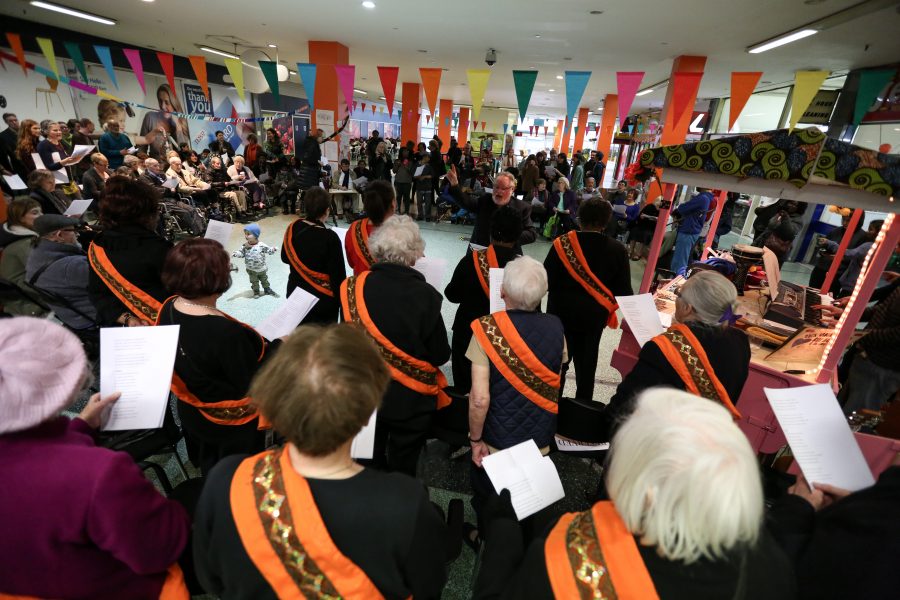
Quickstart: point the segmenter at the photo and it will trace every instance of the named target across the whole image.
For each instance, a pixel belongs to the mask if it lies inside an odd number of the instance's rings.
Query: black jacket
[[[98,171],[92,167],[86,171],[82,177],[83,193],[84,197],[97,200],[105,187],[105,181]]]
[[[473,320],[485,315],[489,314],[490,304],[488,297],[484,292],[475,266],[472,252],[467,252],[457,265],[450,281],[445,290],[444,295],[448,301],[459,304],[452,327],[455,335],[459,333],[471,335],[470,325]],[[496,252],[498,265],[501,268],[521,254],[513,249],[500,246],[493,246]]]
[[[208,146],[212,154],[217,154],[221,155],[226,154],[230,157],[234,157],[235,153],[233,146],[229,142],[224,140],[221,143],[217,140],[212,141]]]
[[[293,248],[301,262],[309,269],[329,275],[331,288],[334,293],[334,297],[329,297],[315,289],[292,268],[289,273],[286,293],[288,296],[299,287],[320,299],[301,323],[336,323],[338,318],[340,286],[346,277],[343,249],[339,238],[336,233],[319,224],[313,226],[299,218],[291,224]],[[290,265],[287,253],[283,245],[281,252],[281,261]]]
[[[464,193],[459,186],[451,186],[448,191],[457,203],[476,214],[476,220],[470,240],[474,244],[485,246],[490,245],[490,221],[493,214],[499,207],[494,201],[491,194],[485,194],[473,200],[471,195]],[[512,197],[509,203],[522,217],[522,230],[516,250],[520,250],[520,246],[526,244],[534,242],[537,237],[531,219],[531,207],[530,203]]]

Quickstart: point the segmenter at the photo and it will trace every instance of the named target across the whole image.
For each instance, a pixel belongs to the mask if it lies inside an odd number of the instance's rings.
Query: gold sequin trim
[[[310,599],[339,600],[341,596],[315,562],[308,555],[297,537],[288,500],[285,492],[283,476],[280,466],[280,458],[282,450],[268,453],[255,464],[253,474],[253,487],[256,506],[269,542],[294,582],[305,596]]]
[[[89,248],[91,258],[90,263],[100,278],[110,287],[126,298],[129,304],[129,310],[137,309],[140,313],[144,315],[152,322],[157,321],[158,311],[146,304],[125,286],[114,277],[105,267],[102,261],[97,256],[93,243]]]
[[[478,267],[484,282],[490,282],[490,266],[487,254],[487,250],[481,250],[475,252]]]
[[[367,243],[363,234],[363,228],[365,225],[366,219],[361,219],[354,224],[354,238],[367,264],[371,265],[375,262],[374,258],[371,254]]]
[[[594,524],[592,511],[589,510],[576,515],[568,527],[566,534],[566,550],[579,594],[580,600],[617,600],[618,596],[611,582],[602,551],[599,544]]]
[[[675,329],[668,329],[663,335],[671,341],[686,365],[693,380],[698,389],[698,395],[707,399],[721,402],[725,402],[721,399],[700,358],[693,347],[684,334]]]
[[[615,298],[611,296],[606,290],[597,285],[590,273],[587,271],[586,266],[582,264],[576,255],[571,240],[568,235],[563,235],[558,238],[565,255],[568,261],[584,285],[597,292],[611,304],[616,305]]]
[[[479,323],[495,351],[499,354],[505,364],[512,370],[513,374],[529,388],[545,399],[554,403],[558,402],[558,390],[545,382],[533,372],[515,352],[510,346],[492,315],[479,318]]]

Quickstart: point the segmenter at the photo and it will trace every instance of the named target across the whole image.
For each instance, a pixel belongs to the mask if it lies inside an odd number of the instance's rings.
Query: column
[[[419,115],[421,96],[421,87],[419,83],[407,82],[402,82],[401,142],[404,146],[409,140],[416,144],[419,142]]]
[[[451,136],[451,129],[453,106],[453,101],[449,99],[440,99],[439,104],[438,115],[439,121],[436,127],[438,137],[443,141],[444,145],[442,149],[445,153],[449,146],[449,140]]]
[[[335,129],[339,124],[338,119],[340,96],[338,81],[332,65],[349,64],[349,48],[337,42],[327,41],[308,41],[309,62],[317,65],[314,105],[316,110],[334,110]],[[318,127],[315,114],[311,114],[311,127],[313,131]]]
[[[576,132],[573,152],[575,151],[582,150],[586,131],[587,130],[588,116],[589,109],[586,107],[580,107],[578,114],[578,131]]]
[[[464,146],[468,140],[468,133],[470,125],[469,121],[470,117],[470,108],[466,107],[461,107],[459,113],[459,122],[457,136],[457,141],[460,146]]]
[[[608,159],[610,153],[612,141],[614,137],[618,110],[618,98],[616,94],[606,94],[604,102],[602,119],[596,150],[604,154],[604,160]],[[599,188],[602,182],[597,182]]]
[[[560,144],[559,153],[563,153],[567,155],[568,159],[570,140],[573,127],[572,122],[565,122],[568,120],[564,121],[564,130]]]
[[[555,129],[554,139],[553,143],[552,148],[558,150],[560,146],[560,142],[565,122],[564,120],[558,120],[557,125]]]

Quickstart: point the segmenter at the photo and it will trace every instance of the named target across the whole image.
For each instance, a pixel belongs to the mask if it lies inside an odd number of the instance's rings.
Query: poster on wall
[[[867,124],[881,123],[900,122],[900,69],[898,69],[891,80],[877,95],[875,100],[863,118],[862,123]]]
[[[238,154],[243,153],[243,146],[249,134],[256,132],[253,123],[236,123],[193,120],[192,127],[196,130],[191,141],[192,149],[199,152],[207,148],[215,139],[216,131],[222,131],[225,139],[229,142]],[[252,116],[249,110],[243,110],[235,90],[210,84],[210,94],[213,99],[213,116],[221,118],[236,118]],[[217,103],[217,97],[221,99]]]
[[[210,99],[208,99],[199,85],[191,83],[183,83],[184,96],[186,105],[186,113],[194,115],[213,116],[214,112],[213,109],[212,92],[210,89]]]
[[[330,110],[316,109],[316,122],[317,128],[322,130],[326,138],[334,132],[335,118],[334,111]]]
[[[291,138],[292,148],[301,148],[308,134],[310,126],[310,122],[309,118],[295,115],[291,117],[292,121],[292,136],[286,136]],[[281,138],[284,142],[284,137]]]

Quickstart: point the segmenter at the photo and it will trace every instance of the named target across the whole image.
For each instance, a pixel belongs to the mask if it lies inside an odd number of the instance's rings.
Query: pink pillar
[[[719,194],[717,200],[717,205],[711,221],[709,229],[700,259],[702,261],[706,259],[715,237],[717,228],[724,208],[727,197],[727,191],[723,190]]]
[[[817,375],[817,381],[821,383],[827,382],[834,372],[841,354],[848,344],[851,336],[860,320],[863,313],[880,278],[900,239],[900,224],[894,224],[896,215],[892,214],[887,218],[883,227],[884,237],[872,256],[865,273],[861,274],[862,280],[862,285],[855,288],[856,296],[851,295],[851,300],[847,308],[847,316],[836,336],[830,352],[825,359],[821,369]]]
[[[676,185],[667,183],[665,185],[663,194],[664,199],[660,208],[653,239],[651,243],[650,250],[646,266],[639,293],[648,293],[655,271],[671,207],[671,204],[674,199],[676,189]]]
[[[841,263],[843,257],[856,230],[858,224],[864,212],[862,209],[855,209],[849,222],[847,228],[824,281],[821,287],[821,292],[826,293],[830,289]]]

